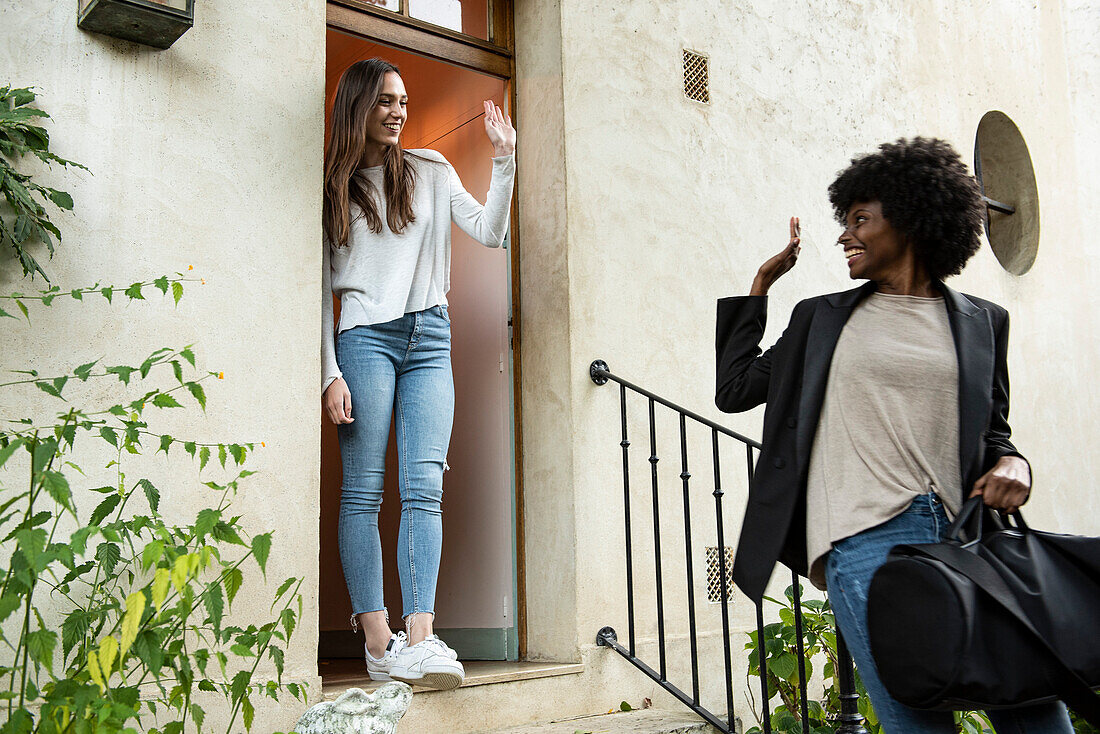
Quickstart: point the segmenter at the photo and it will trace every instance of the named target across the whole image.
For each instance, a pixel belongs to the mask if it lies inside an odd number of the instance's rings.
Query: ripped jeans
[[[385,458],[392,414],[395,420],[401,513],[397,554],[404,617],[416,613],[433,613],[442,541],[442,483],[454,412],[454,393],[450,354],[450,323],[446,306],[435,306],[382,324],[360,325],[336,335],[336,360],[351,393],[353,422],[337,426],[343,469],[338,541],[343,570],[355,614],[384,610],[382,556],[377,517],[382,503]]]

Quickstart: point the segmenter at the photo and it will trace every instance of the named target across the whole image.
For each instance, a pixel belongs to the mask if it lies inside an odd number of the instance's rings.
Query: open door
[[[436,630],[465,660],[516,660],[520,654],[518,580],[514,430],[511,252],[482,247],[455,226],[452,231],[450,311],[452,322],[452,360],[456,393],[455,419],[444,482],[443,516],[444,538],[436,607]],[[331,27],[327,39],[327,99],[330,106],[342,71],[358,60],[378,56],[398,66],[409,94],[408,117],[402,141],[407,149],[430,148],[442,153],[454,166],[468,191],[483,202],[490,183],[492,148],[484,134],[481,101],[490,98],[507,110],[510,106],[509,80],[394,47]],[[341,467],[335,427],[324,420],[322,440],[320,588],[320,658],[362,657],[362,638],[348,626],[351,610],[337,549],[337,521],[340,497]],[[396,451],[392,433],[387,458],[386,492],[379,521],[383,547],[386,603],[394,628],[401,626],[401,597],[395,557],[400,504],[396,483]]]

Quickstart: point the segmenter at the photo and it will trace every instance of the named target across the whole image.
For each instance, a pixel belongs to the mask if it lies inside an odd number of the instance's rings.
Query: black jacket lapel
[[[797,455],[803,462],[808,462],[812,439],[817,426],[832,359],[838,339],[855,306],[874,291],[875,283],[869,282],[857,288],[847,291],[828,295],[814,312],[807,336],[797,430]]]
[[[981,451],[983,433],[989,420],[994,364],[994,335],[988,311],[977,306],[963,295],[941,283],[958,360],[959,399],[959,434],[960,466],[964,497],[968,495],[970,486],[977,479],[982,460]]]

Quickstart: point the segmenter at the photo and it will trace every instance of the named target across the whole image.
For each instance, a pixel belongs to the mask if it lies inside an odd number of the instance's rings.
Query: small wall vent
[[[707,591],[708,602],[718,603],[723,601],[721,581],[721,558],[718,547],[706,547]],[[724,557],[727,594],[731,596],[734,587],[732,574],[734,554],[732,547],[724,547]]]
[[[684,95],[689,99],[706,104],[710,104],[709,85],[708,57],[700,53],[685,49],[683,55]]]

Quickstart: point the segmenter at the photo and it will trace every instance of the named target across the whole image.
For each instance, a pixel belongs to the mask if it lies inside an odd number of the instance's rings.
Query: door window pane
[[[368,4],[378,8],[396,12],[400,12],[400,4],[401,0],[363,0]]]
[[[488,40],[488,0],[409,0],[409,16],[452,30],[484,40]]]

